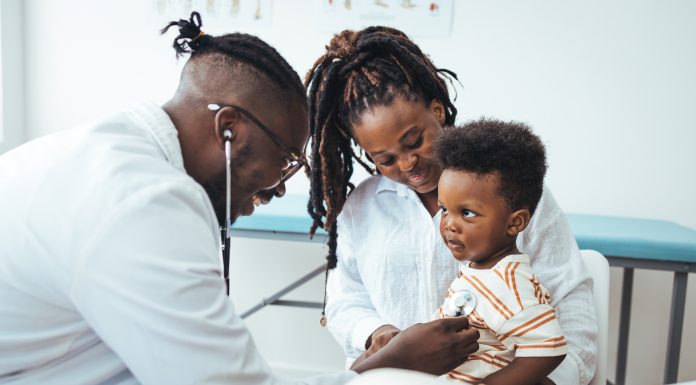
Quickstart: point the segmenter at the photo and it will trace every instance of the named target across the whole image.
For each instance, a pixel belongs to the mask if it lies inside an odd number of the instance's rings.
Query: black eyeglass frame
[[[284,183],[300,170],[303,166],[307,166],[308,162],[306,156],[306,143],[305,146],[305,150],[300,152],[294,151],[288,146],[284,144],[280,138],[275,134],[249,111],[239,106],[226,104],[211,103],[207,105],[207,108],[212,111],[217,111],[226,107],[232,108],[239,112],[254,123],[259,128],[286,154],[284,154],[289,160],[288,165],[282,172],[280,183]]]

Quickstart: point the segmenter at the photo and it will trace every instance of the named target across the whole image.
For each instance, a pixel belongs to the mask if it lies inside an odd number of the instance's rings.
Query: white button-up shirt
[[[345,350],[348,365],[364,351],[367,338],[380,326],[390,324],[402,329],[414,324],[431,320],[432,314],[441,304],[448,287],[456,275],[459,265],[441,239],[439,232],[440,212],[432,218],[412,189],[381,176],[375,176],[366,180],[351,193],[338,219],[337,268],[330,272],[327,291],[327,317],[329,330]],[[519,251],[530,256],[533,272],[542,284],[551,292],[552,302],[569,345],[569,352],[566,358],[550,377],[558,385],[587,384],[595,372],[597,327],[592,294],[592,283],[564,214],[546,189],[528,227],[517,239]]]
[[[251,336],[226,295],[221,266],[219,230],[213,209],[203,188],[185,173],[176,129],[167,114],[159,106],[149,103],[117,114],[92,125],[47,136],[20,147],[0,157],[0,383],[33,384],[274,384],[286,383],[341,384],[356,376],[355,372],[344,372],[295,382],[276,379],[256,349]]]

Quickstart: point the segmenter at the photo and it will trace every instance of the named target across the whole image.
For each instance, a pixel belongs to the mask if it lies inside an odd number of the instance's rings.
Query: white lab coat
[[[166,113],[157,104],[147,103],[87,126],[69,130],[33,141],[0,157],[0,383],[65,384],[269,384],[292,383],[273,377],[266,362],[260,357],[249,332],[226,296],[221,271],[219,232],[213,209],[203,188],[185,173],[176,129]],[[306,384],[342,384],[357,375],[352,371],[297,381]]]

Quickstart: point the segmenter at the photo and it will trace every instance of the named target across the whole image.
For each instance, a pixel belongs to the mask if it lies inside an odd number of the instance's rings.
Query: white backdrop
[[[659,1],[549,1],[521,2],[509,0],[494,2],[456,1],[451,38],[416,40],[438,65],[458,72],[463,87],[458,90],[459,121],[487,116],[528,122],[547,144],[550,168],[547,181],[565,211],[667,219],[696,229],[696,22],[696,2],[687,0]],[[26,124],[24,137],[30,139],[81,123],[145,98],[164,103],[175,89],[181,63],[176,62],[170,46],[174,33],[161,38],[157,31],[169,20],[155,12],[154,1],[25,0],[23,34],[15,37],[23,42],[24,77],[23,117]],[[266,310],[248,321],[261,349],[275,366],[301,370],[341,367],[340,351],[324,330],[318,328],[316,311],[278,308]],[[235,240],[235,300],[242,309],[320,263],[324,252],[316,245]],[[628,383],[653,385],[661,381],[671,282],[665,273],[637,273],[635,297],[641,301],[634,306]],[[277,48],[303,76],[331,36],[312,27],[312,1],[273,1],[270,25],[258,27],[243,26],[244,31],[258,35]],[[696,332],[688,327],[683,341],[681,379],[696,379],[696,368],[686,364],[696,359]],[[238,30],[233,22],[215,22],[205,31],[213,34]],[[317,280],[296,297],[319,299],[321,284]],[[686,325],[695,324],[694,286],[692,281]],[[298,176],[289,187],[290,192],[306,192],[309,183]],[[618,271],[612,271],[612,304],[618,307]],[[612,312],[612,334],[616,334],[616,311]]]

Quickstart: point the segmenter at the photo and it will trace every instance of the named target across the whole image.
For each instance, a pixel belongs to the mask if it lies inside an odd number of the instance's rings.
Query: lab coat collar
[[[182,172],[186,172],[184,166],[180,143],[178,137],[178,132],[171,119],[161,106],[151,101],[147,101],[133,107],[130,111],[143,125],[152,135],[165,155],[167,161]]]

